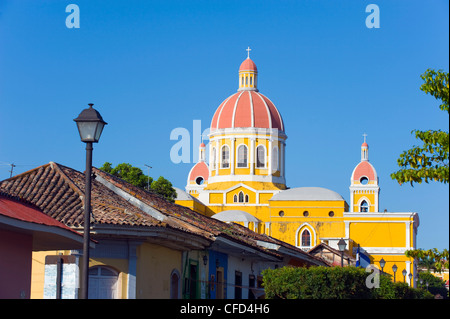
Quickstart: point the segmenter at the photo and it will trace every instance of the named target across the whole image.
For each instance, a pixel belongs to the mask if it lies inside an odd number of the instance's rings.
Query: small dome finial
[[[248,54],[248,57],[247,57],[249,60],[249,55],[251,50],[249,46],[248,47],[246,50]]]
[[[367,134],[365,132],[364,135],[363,133],[364,141],[361,146],[361,161],[367,161],[369,160],[368,149],[368,145],[366,141]]]

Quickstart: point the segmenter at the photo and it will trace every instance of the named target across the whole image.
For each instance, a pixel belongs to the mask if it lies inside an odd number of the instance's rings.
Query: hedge
[[[424,290],[411,288],[405,283],[393,283],[388,275],[381,275],[379,288],[368,288],[366,285],[366,279],[370,273],[366,272],[364,268],[351,267],[320,267],[303,268],[287,267],[276,269],[268,269],[263,272],[263,284],[267,299],[425,299],[434,298],[430,293]]]

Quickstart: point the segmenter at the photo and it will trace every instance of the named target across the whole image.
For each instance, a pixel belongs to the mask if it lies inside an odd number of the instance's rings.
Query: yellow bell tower
[[[354,169],[351,176],[350,195],[350,212],[379,212],[379,193],[380,189],[378,185],[378,177],[375,169],[371,163],[369,163],[369,147],[366,141],[366,134],[363,134],[364,138],[364,142],[361,146],[361,161]]]

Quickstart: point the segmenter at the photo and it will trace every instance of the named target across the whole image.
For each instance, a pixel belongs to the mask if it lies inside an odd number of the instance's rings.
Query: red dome
[[[239,71],[256,71],[257,73],[257,68],[255,63],[249,58],[247,58],[247,59],[243,61],[239,69]]]
[[[201,161],[197,163],[196,163],[189,173],[188,180],[191,181],[198,181],[196,180],[200,177],[203,178],[204,181],[207,181],[209,176],[209,169],[206,163],[202,161]]]
[[[374,167],[367,161],[361,161],[355,168],[352,175],[352,180],[360,180],[361,177],[365,176],[371,181],[376,181],[377,179],[377,175]]]
[[[211,124],[211,131],[218,129],[233,128],[258,128],[277,129],[284,132],[284,124],[281,116],[274,104],[269,99],[259,92],[253,91],[239,91],[222,102],[217,109],[213,117]]]

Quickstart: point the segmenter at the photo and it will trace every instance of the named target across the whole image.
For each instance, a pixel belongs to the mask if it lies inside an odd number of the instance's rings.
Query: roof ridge
[[[74,171],[77,171],[69,167],[51,161],[49,164],[53,170],[54,168],[68,184],[70,188],[71,188],[79,195],[81,200],[83,201],[85,195],[83,191],[70,179],[62,169],[60,166],[63,166]]]

